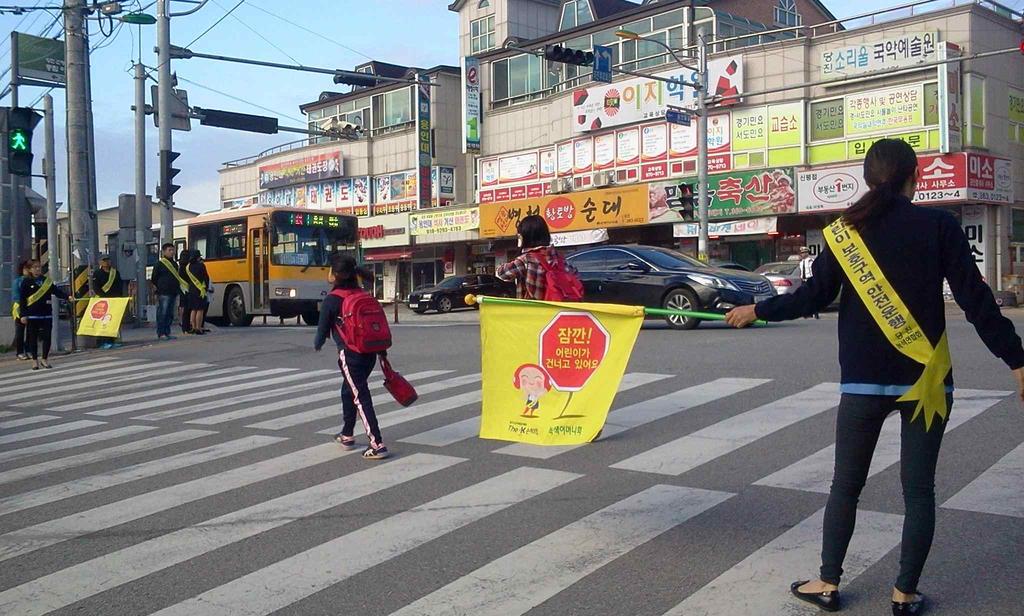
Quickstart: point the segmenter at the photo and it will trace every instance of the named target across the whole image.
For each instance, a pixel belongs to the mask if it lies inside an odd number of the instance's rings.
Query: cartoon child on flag
[[[550,378],[541,367],[535,364],[523,364],[516,370],[514,380],[514,387],[519,390],[525,398],[525,407],[522,414],[523,417],[535,417],[540,404],[540,398],[552,388]]]

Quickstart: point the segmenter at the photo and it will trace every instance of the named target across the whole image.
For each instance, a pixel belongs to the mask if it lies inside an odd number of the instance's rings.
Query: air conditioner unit
[[[572,178],[559,178],[550,181],[548,185],[550,193],[557,194],[571,192],[573,188]]]
[[[616,175],[614,171],[602,171],[593,174],[592,179],[593,185],[596,187],[603,187],[615,185],[617,181]]]

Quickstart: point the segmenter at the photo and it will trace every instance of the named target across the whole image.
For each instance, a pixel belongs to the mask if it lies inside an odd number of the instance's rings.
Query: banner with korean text
[[[502,203],[481,203],[480,208],[480,233],[482,238],[507,237],[515,236],[518,222],[529,215],[542,215],[553,232],[640,225],[648,224],[648,190],[645,184],[560,194],[553,194]]]
[[[482,389],[481,438],[545,445],[574,445],[590,442],[600,434],[620,383],[644,318],[643,307],[602,304],[537,302],[524,300],[506,303],[484,301],[481,305]]]

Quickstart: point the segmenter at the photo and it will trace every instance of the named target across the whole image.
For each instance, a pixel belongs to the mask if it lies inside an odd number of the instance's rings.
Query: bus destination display
[[[341,216],[328,214],[291,212],[287,213],[286,224],[305,227],[338,229],[342,227],[341,220]]]

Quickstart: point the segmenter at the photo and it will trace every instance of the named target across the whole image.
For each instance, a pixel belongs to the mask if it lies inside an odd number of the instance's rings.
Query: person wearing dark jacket
[[[96,273],[94,279],[96,288],[91,291],[93,295],[104,298],[123,297],[123,282],[118,271],[112,267],[110,256],[105,254],[99,257],[100,268]],[[97,341],[99,348],[108,349],[121,346],[115,338],[103,337],[98,337]]]
[[[52,312],[51,305],[52,295],[67,300],[69,295],[55,286],[49,278],[42,275],[41,264],[37,261],[30,261],[29,272],[22,281],[19,293],[21,300],[21,322],[26,328],[26,343],[33,362],[32,370],[38,370],[41,366],[48,369],[53,367],[48,360],[51,344]],[[42,342],[42,358],[40,361],[38,346]]]
[[[350,450],[355,448],[354,430],[357,414],[369,439],[369,445],[363,453],[363,458],[373,460],[385,459],[390,455],[383,441],[374,409],[368,381],[376,362],[376,354],[358,353],[346,348],[339,332],[342,323],[340,298],[329,293],[322,302],[314,347],[319,352],[329,337],[333,338],[339,353],[338,364],[343,376],[341,392],[343,412],[343,426],[341,432],[335,435],[335,440],[345,448]],[[367,280],[372,275],[359,268],[352,257],[335,254],[331,260],[332,265],[328,278],[334,289],[351,290],[357,292],[361,290],[361,280]]]
[[[31,260],[24,260],[19,263],[17,271],[17,275],[12,286],[12,316],[15,327],[14,347],[16,352],[16,356],[18,360],[29,360],[30,358],[26,350],[26,329],[21,320],[21,309],[22,301],[20,297],[20,291],[21,285],[26,276],[30,276],[29,268]]]
[[[178,268],[174,261],[175,249],[174,245],[166,242],[162,247],[161,256],[153,268],[151,282],[154,288],[157,301],[156,327],[158,340],[165,339],[170,340],[174,338],[170,332],[175,313],[175,303],[180,294],[187,292],[187,286],[178,272]]]
[[[184,268],[184,277],[190,288],[185,299],[185,310],[188,315],[187,322],[190,326],[190,332],[199,336],[208,332],[204,327],[205,316],[208,304],[208,294],[210,279],[205,265],[198,250],[192,250]]]
[[[902,434],[901,476],[905,508],[899,575],[892,593],[893,614],[922,614],[925,604],[917,586],[933,540],[935,521],[934,479],[938,454],[952,398],[953,378],[945,335],[944,279],[987,348],[1011,369],[1024,399],[1024,349],[1012,323],[1002,315],[972,256],[970,245],[956,218],[945,211],[912,205],[918,160],[912,148],[901,140],[884,139],[871,146],[864,163],[864,177],[871,190],[845,212],[841,219],[825,230],[826,247],[813,264],[813,276],[793,294],[779,296],[731,311],[726,318],[732,326],[744,327],[758,318],[778,322],[809,316],[827,307],[840,292],[839,349],[841,396],[836,426],[835,473],[824,517],[822,560],[819,580],[794,582],[790,590],[796,597],[830,611],[840,609],[839,586],[843,562],[854,528],[858,499],[869,472],[873,452],[884,421],[891,411],[900,411]],[[907,356],[923,347],[927,352],[921,362]]]

